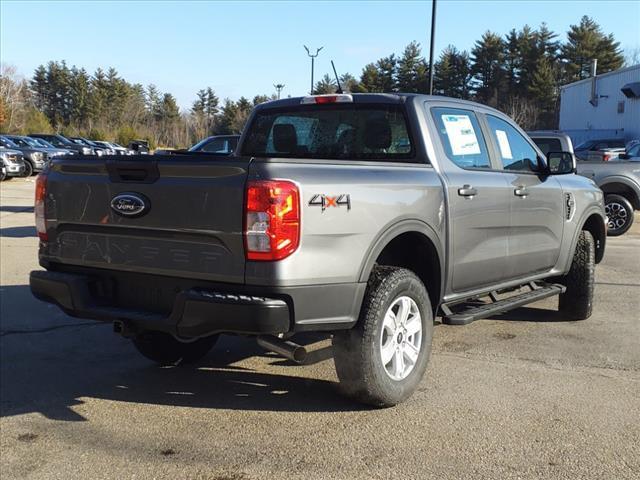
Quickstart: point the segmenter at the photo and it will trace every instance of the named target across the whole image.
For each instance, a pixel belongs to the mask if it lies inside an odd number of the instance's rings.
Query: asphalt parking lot
[[[640,227],[637,223],[626,236],[609,239],[605,261],[598,266],[594,316],[583,322],[563,321],[555,311],[555,299],[462,327],[437,325],[431,363],[418,392],[406,403],[387,410],[365,409],[338,396],[328,340],[317,336],[303,339],[313,349],[312,366],[297,366],[263,351],[248,339],[227,337],[196,367],[158,368],[140,356],[127,341],[113,334],[110,325],[74,319],[30,296],[27,273],[37,267],[37,237],[33,225],[33,180],[16,179],[0,185],[1,310],[0,321],[0,476],[5,479],[203,479],[212,480],[294,479],[559,478],[638,479],[640,468]]]

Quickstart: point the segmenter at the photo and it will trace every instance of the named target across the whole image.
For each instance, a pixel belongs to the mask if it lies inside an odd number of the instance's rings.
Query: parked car
[[[608,161],[616,158],[620,153],[624,153],[625,147],[625,143],[623,139],[601,139],[597,140],[589,140],[578,145],[575,149],[574,154],[581,160],[597,160]]]
[[[614,161],[592,160],[578,160],[576,165],[577,173],[593,180],[605,195],[604,201],[608,227],[607,232],[608,236],[619,236],[628,231],[634,221],[634,210],[640,210],[640,170],[637,165],[632,162],[622,160]],[[559,151],[572,152],[572,144],[569,136],[561,132],[530,132],[529,135],[544,153],[551,151]]]
[[[203,152],[223,154],[232,154],[236,149],[240,135],[225,135],[223,136],[211,136],[202,140],[188,149],[189,152]]]
[[[42,140],[25,136],[11,135],[6,135],[11,141],[20,147],[29,147],[41,150],[45,152],[49,160],[58,156],[76,153],[69,150],[56,148]]]
[[[4,181],[7,177],[7,169],[1,157],[0,159],[0,181]]]
[[[80,145],[59,134],[28,134],[29,137],[38,139],[42,139],[56,147],[74,151],[79,154],[86,155],[91,155],[95,154],[94,149],[86,145]]]
[[[23,138],[34,143],[35,146],[39,146],[46,149],[57,153],[56,157],[63,154],[68,155],[76,155],[79,153],[76,151],[63,148],[59,148],[54,146],[43,139],[34,137],[24,136]]]
[[[10,178],[24,176],[25,172],[25,164],[23,160],[23,156],[20,151],[6,148],[0,144],[0,158],[5,168],[6,174],[5,180]]]
[[[99,146],[105,148],[109,150],[111,155],[128,155],[129,153],[127,149],[117,144],[109,142],[103,141],[96,141],[92,141]]]
[[[114,153],[110,147],[104,147],[99,145],[93,141],[87,139],[82,137],[68,137],[71,141],[79,145],[83,145],[92,148],[94,152],[97,156],[108,155],[113,155]]]
[[[48,160],[48,153],[44,149],[27,145],[23,142],[17,143],[7,136],[3,135],[0,135],[0,144],[6,148],[20,151],[22,153],[25,166],[24,175],[28,177],[43,170],[47,164]]]
[[[41,269],[30,273],[30,287],[36,297],[55,304],[73,316],[111,322],[145,357],[162,364],[197,361],[210,350],[221,332],[255,336],[261,346],[300,362],[306,351],[291,340],[297,332],[332,331],[335,368],[344,392],[364,403],[387,407],[407,399],[418,386],[429,362],[435,315],[440,312],[446,324],[465,324],[548,297],[559,296],[559,309],[565,319],[581,320],[590,317],[594,300],[594,269],[603,258],[606,238],[603,193],[588,179],[574,175],[571,154],[544,155],[511,119],[494,109],[471,102],[436,96],[388,94],[337,94],[278,100],[255,106],[235,154],[210,160],[196,152],[184,155],[155,155],[153,161],[137,157],[109,171],[100,160],[77,169],[65,169],[65,159],[55,160],[59,167],[38,178],[35,207]]]
[[[619,155],[618,160],[636,161],[640,161],[640,142],[633,144],[627,149],[625,153]]]

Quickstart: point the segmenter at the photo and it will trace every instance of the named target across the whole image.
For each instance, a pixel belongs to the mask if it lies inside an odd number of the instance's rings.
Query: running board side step
[[[462,304],[466,301],[459,301],[448,304],[444,304],[440,307],[443,313],[442,322],[451,325],[465,325],[477,320],[485,318],[517,308],[534,302],[543,299],[564,293],[566,289],[565,285],[555,284],[531,282],[525,286],[531,289],[526,292],[502,299],[498,299],[498,292],[494,291],[487,294],[491,302],[468,307],[459,312],[454,313],[451,309],[453,306]],[[473,300],[480,297],[476,297],[468,300]]]

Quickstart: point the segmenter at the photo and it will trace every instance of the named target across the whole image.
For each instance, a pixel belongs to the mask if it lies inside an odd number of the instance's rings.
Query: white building
[[[629,141],[635,139],[640,139],[640,64],[571,83],[563,86],[560,93],[561,98],[559,128],[570,136],[575,145],[590,139],[600,139],[619,138]]]

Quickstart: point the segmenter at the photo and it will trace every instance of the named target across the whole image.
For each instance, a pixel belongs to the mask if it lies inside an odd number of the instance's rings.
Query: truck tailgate
[[[250,159],[235,157],[154,155],[122,160],[118,157],[66,159],[53,162],[48,176],[45,208],[49,240],[40,253],[49,261],[93,267],[237,283],[244,283],[243,209],[245,184]]]

